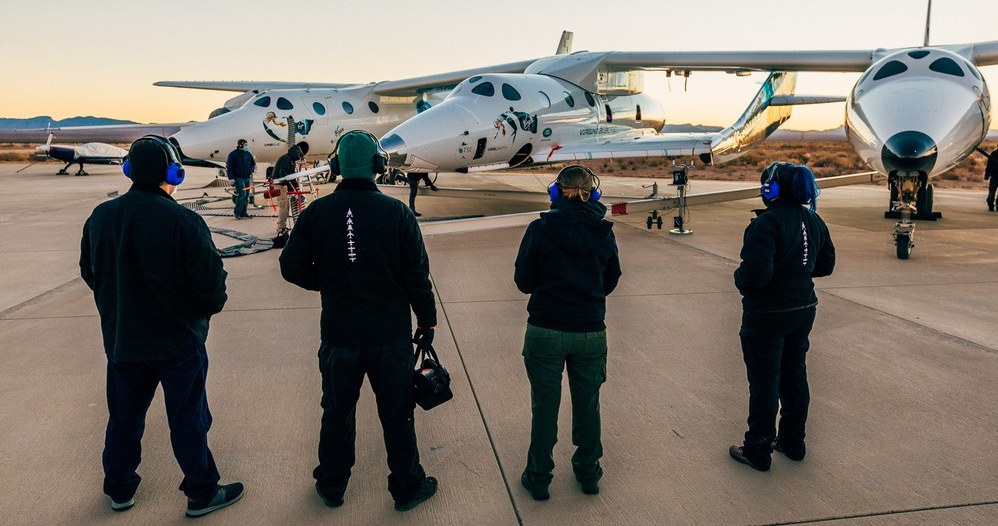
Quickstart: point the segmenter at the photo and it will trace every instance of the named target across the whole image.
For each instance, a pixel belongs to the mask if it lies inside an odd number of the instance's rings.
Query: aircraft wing
[[[578,144],[565,147],[554,146],[547,153],[539,152],[534,158],[535,163],[559,162],[614,158],[649,157],[693,157],[711,154],[711,143],[715,134],[651,134],[632,138],[607,140],[599,142]]]
[[[998,63],[998,41],[992,41],[990,42],[977,43],[972,45],[971,58],[975,65],[980,66],[994,65]]]
[[[426,76],[392,81],[378,82],[373,91],[381,95],[399,96],[416,95],[429,91],[440,89],[450,89],[469,77],[481,74],[492,73],[522,73],[538,59],[532,59],[510,63],[469,69]]]
[[[157,81],[153,86],[237,92],[258,91],[273,89],[303,89],[326,88],[337,89],[360,85],[356,83],[326,83],[282,81]]]

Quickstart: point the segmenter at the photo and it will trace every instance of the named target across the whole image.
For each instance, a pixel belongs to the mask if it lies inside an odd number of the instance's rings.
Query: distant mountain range
[[[89,126],[106,125],[131,124],[138,124],[133,121],[90,116],[79,116],[60,120],[56,120],[49,116],[40,116],[36,117],[22,119],[12,118],[0,118],[0,129],[43,129],[48,126],[55,127]]]

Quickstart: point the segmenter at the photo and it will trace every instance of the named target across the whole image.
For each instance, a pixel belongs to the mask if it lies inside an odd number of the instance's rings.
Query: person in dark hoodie
[[[577,448],[572,460],[574,473],[585,494],[599,493],[598,483],[603,473],[599,463],[603,451],[600,436],[599,388],[606,380],[607,343],[605,319],[605,297],[615,289],[621,274],[617,247],[611,222],[604,220],[606,209],[599,201],[598,178],[586,168],[574,164],[563,169],[550,187],[551,211],[543,213],[526,228],[515,263],[515,283],[520,291],[530,296],[527,308],[529,314],[523,349],[524,362],[531,387],[532,413],[531,439],[521,483],[536,500],[546,500],[554,466],[552,452],[557,439],[557,423],[561,394],[562,372],[567,366],[573,413],[572,442]]]
[[[735,284],[742,295],[743,312],[740,335],[749,384],[749,406],[748,427],[742,446],[730,446],[729,453],[732,458],[759,471],[769,471],[773,448],[795,461],[803,460],[806,452],[804,439],[809,397],[805,360],[809,345],[809,335],[815,318],[817,301],[812,278],[831,275],[835,264],[835,250],[827,227],[815,209],[819,190],[813,174],[807,167],[786,163],[773,163],[762,174],[761,195],[766,207],[745,229],[740,267],[734,273]],[[778,409],[781,416],[777,435],[776,421]]]
[[[277,236],[274,240],[274,248],[282,248],[286,243],[289,230],[288,225],[288,219],[290,215],[291,200],[288,192],[295,192],[301,188],[297,180],[288,180],[271,187],[274,191],[279,192],[276,197],[278,208],[278,217],[276,225]],[[275,164],[272,177],[276,180],[295,173],[295,164],[305,156],[300,146],[295,145],[290,148],[288,152],[278,158]],[[300,199],[296,193],[295,200]]]
[[[995,212],[998,205],[998,200],[996,200],[996,193],[998,193],[998,149],[994,149],[988,157],[984,176],[984,180],[989,181],[988,190],[986,201],[990,212]]]
[[[104,489],[114,511],[131,509],[140,479],[138,474],[145,417],[158,385],[162,385],[173,451],[185,477],[179,488],[188,496],[187,516],[201,516],[236,502],[243,494],[243,484],[218,485],[220,477],[206,439],[212,420],[207,401],[205,386],[208,363],[205,344],[211,316],[221,311],[226,301],[225,271],[203,218],[175,202],[170,196],[185,177],[178,151],[163,137],[147,136],[133,142],[122,168],[133,184],[126,194],[97,206],[85,224],[81,244],[80,268],[82,277],[94,293],[107,357],[107,400],[109,416],[103,453]]]
[[[390,471],[387,484],[398,511],[407,511],[433,496],[439,482],[425,474],[420,462],[414,425],[412,375],[416,360],[412,343],[431,345],[437,320],[426,252],[416,218],[403,203],[379,192],[374,182],[375,173],[385,166],[376,138],[364,131],[348,132],[338,141],[335,160],[343,177],[333,193],[316,200],[301,215],[280,257],[281,274],[286,280],[308,290],[320,291],[322,304],[319,361],[322,383],[322,417],[318,450],[319,464],[313,471],[317,493],[328,507],[341,506],[355,459],[356,406],[365,375],[369,378],[377,403]],[[410,308],[417,318],[417,329],[413,338]]]

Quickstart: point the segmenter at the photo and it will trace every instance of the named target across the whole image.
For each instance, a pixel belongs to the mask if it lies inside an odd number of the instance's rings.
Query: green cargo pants
[[[581,482],[595,482],[603,475],[598,462],[603,453],[600,435],[599,389],[606,379],[607,340],[605,331],[583,333],[565,332],[528,325],[525,336],[523,356],[531,388],[532,421],[531,438],[525,474],[532,484],[545,485],[551,482],[554,465],[552,452],[557,440],[558,413],[561,398],[562,372],[567,366],[572,405],[572,441],[577,448],[572,460],[575,476]]]

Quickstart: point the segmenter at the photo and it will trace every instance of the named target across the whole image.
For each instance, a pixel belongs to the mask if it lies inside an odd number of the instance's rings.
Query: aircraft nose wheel
[[[913,236],[913,231],[914,225],[899,223],[895,227],[894,238],[896,246],[896,255],[898,259],[908,260],[914,247]]]

